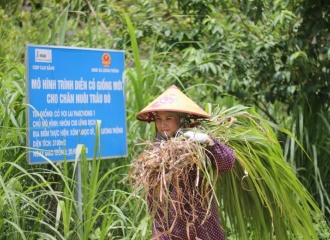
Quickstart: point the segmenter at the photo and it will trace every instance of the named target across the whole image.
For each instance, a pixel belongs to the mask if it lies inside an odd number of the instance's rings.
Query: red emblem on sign
[[[102,56],[102,63],[104,67],[109,67],[111,63],[111,57],[108,53],[104,53]]]

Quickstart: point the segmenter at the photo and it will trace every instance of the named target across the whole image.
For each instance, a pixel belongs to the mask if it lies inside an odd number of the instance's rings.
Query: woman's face
[[[178,114],[174,112],[160,111],[161,112],[156,112],[155,117],[155,122],[157,130],[159,131],[162,136],[167,137],[172,136],[172,134],[176,132],[179,129],[180,125],[180,118]]]

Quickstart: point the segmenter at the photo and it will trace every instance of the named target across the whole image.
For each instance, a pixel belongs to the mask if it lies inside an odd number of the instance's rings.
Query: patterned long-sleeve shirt
[[[178,209],[177,205],[172,203],[177,199],[177,191],[174,187],[170,191],[172,201],[169,204],[167,212],[158,211],[154,217],[152,235],[152,240],[225,240],[225,236],[221,227],[220,220],[215,202],[213,198],[210,203],[209,210],[202,203],[202,196],[191,191],[195,187],[190,187],[195,183],[197,170],[191,170],[189,178],[189,183],[191,186],[181,186],[185,189],[181,189],[184,193],[186,199],[192,199],[187,196],[194,194],[196,200],[192,203],[183,203],[183,211]],[[216,168],[218,174],[228,171],[233,168],[235,161],[235,157],[232,149],[217,140],[213,139],[215,144],[207,148],[209,152],[208,154],[213,166]],[[195,214],[191,214],[193,210]]]

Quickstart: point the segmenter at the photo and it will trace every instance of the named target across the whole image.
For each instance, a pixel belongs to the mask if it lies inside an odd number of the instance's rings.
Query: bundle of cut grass
[[[286,160],[280,143],[277,138],[275,131],[282,131],[300,146],[292,133],[282,127],[264,119],[252,109],[245,106],[238,105],[230,108],[215,108],[212,112],[212,117],[203,126],[208,132],[233,149],[236,157],[235,168],[219,179],[216,194],[218,199],[221,203],[222,212],[221,216],[223,225],[235,230],[233,234],[239,239],[259,239],[318,239],[313,223],[315,216],[323,216],[314,200],[299,180],[293,167]]]
[[[196,206],[202,206],[207,210],[212,196],[212,190],[213,186],[212,182],[212,172],[208,171],[208,159],[205,148],[200,144],[187,140],[182,137],[176,137],[168,140],[155,143],[145,142],[145,150],[131,163],[130,179],[134,190],[143,190],[140,194],[145,197],[149,204],[151,214],[156,214],[157,211],[167,212],[168,203],[173,205],[179,215],[183,209],[184,204],[189,204],[191,208],[191,219],[194,220],[197,216],[195,209]]]
[[[165,142],[161,142],[159,146],[155,148],[153,143],[146,143],[149,148],[142,153],[131,165],[131,178],[134,189],[142,189],[147,199],[153,215],[160,209],[165,216],[169,204],[178,204],[177,211],[181,211],[180,204],[187,202],[197,205],[202,204],[207,207],[212,197],[221,202],[221,209],[220,214],[222,225],[234,230],[232,235],[240,239],[249,239],[252,235],[254,239],[318,239],[317,233],[314,228],[314,216],[323,216],[314,200],[299,180],[294,169],[286,160],[274,130],[283,132],[299,144],[290,131],[264,119],[252,109],[239,105],[228,109],[219,107],[215,108],[209,121],[204,122],[199,127],[234,150],[236,159],[235,168],[215,182],[211,175],[213,171],[208,168],[207,150],[201,146],[178,138]],[[177,189],[178,201],[173,198],[171,186]],[[182,190],[192,192],[190,199],[185,199],[186,195]],[[214,192],[214,183],[218,186]],[[199,199],[200,203],[196,203],[195,199]],[[195,171],[196,175],[190,174]]]

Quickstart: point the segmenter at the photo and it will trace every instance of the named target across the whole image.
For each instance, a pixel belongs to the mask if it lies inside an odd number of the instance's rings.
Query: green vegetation
[[[0,4],[0,178],[0,239],[150,239],[151,219],[146,213],[146,203],[133,194],[126,179],[129,164],[141,149],[133,145],[144,139],[152,138],[153,126],[136,121],[135,114],[151,100],[174,83],[189,96],[215,116],[222,110],[223,117],[245,111],[237,106],[248,106],[253,117],[240,122],[252,151],[248,153],[238,152],[240,175],[225,175],[219,182],[219,196],[223,196],[221,211],[228,239],[267,239],[305,239],[309,233],[311,239],[329,239],[330,197],[330,43],[330,5],[323,1],[217,0],[167,0],[163,1],[145,0],[74,0],[2,0]],[[82,216],[78,214],[75,173],[79,170],[76,163],[47,164],[29,166],[26,160],[26,129],[25,76],[24,52],[26,43],[125,50],[126,59],[125,86],[127,106],[128,142],[129,154],[128,158],[101,160],[96,154],[93,161],[84,160],[84,147],[80,146],[83,197]],[[228,141],[239,150],[241,134],[232,129],[227,132]],[[258,170],[252,167],[251,156],[255,157]],[[290,209],[287,205],[294,197],[302,202],[293,202]],[[246,189],[257,189],[252,194],[242,191]],[[242,192],[229,193],[231,189],[241,189]],[[274,186],[273,191],[267,191],[268,186]],[[251,120],[256,116],[263,121]],[[291,190],[293,195],[283,195]],[[268,134],[261,135],[260,129]],[[314,206],[312,197],[319,207]],[[259,177],[265,180],[261,183]]]

